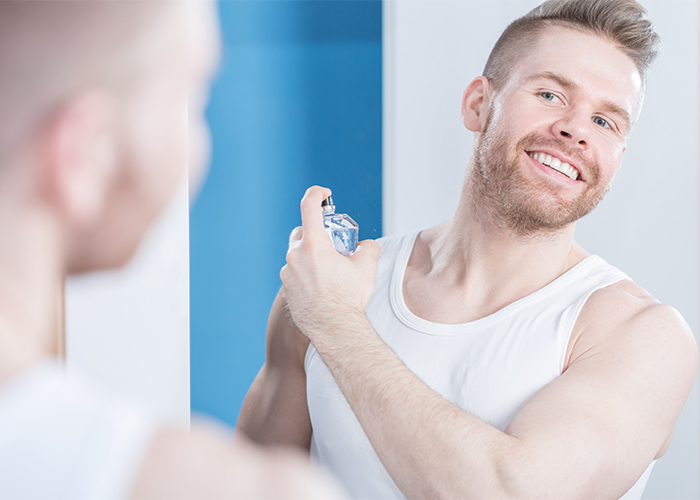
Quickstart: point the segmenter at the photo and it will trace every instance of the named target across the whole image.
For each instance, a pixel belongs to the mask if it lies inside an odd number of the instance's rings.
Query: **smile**
[[[543,164],[573,180],[577,180],[579,176],[578,171],[568,163],[564,162],[557,157],[541,152],[527,152],[529,156]]]

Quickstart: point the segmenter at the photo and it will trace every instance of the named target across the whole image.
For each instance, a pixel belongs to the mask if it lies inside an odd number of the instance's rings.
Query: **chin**
[[[138,250],[138,241],[126,243],[119,245],[100,245],[95,248],[85,248],[69,261],[67,269],[67,274],[72,275],[80,275],[94,272],[116,270],[122,268],[130,262]]]

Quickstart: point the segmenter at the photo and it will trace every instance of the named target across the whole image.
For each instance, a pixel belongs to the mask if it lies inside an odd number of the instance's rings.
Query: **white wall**
[[[698,138],[698,88],[698,26],[700,19],[696,0],[642,0],[665,42],[665,52],[650,73],[645,109],[629,140],[629,147],[612,192],[596,211],[578,224],[577,239],[583,246],[621,268],[662,301],[677,307],[698,335]],[[456,206],[472,142],[471,134],[463,128],[460,118],[461,93],[475,76],[480,75],[491,47],[509,22],[536,5],[539,1],[399,0],[384,0],[384,235],[398,234],[434,225],[450,217]],[[656,466],[643,497],[661,499],[698,498],[698,383],[678,422],[670,451]]]
[[[133,260],[124,269],[69,279],[66,289],[66,356],[68,370],[82,370],[116,393],[141,403],[168,422],[188,425],[190,413],[189,323],[189,209],[187,185],[183,183],[166,211],[149,231]]]

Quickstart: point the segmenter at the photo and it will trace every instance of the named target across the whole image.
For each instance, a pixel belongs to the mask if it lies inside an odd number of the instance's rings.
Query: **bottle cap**
[[[329,206],[333,206],[333,201],[331,196],[328,197],[322,201],[321,206],[324,207]]]

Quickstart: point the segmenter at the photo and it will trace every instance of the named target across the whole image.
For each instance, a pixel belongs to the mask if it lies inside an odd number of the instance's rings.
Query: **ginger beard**
[[[606,183],[601,177],[599,167],[585,159],[579,151],[574,150],[563,141],[556,138],[546,138],[533,131],[511,147],[512,142],[506,133],[496,131],[491,122],[494,114],[490,113],[480,137],[474,155],[474,166],[470,179],[473,210],[481,220],[503,230],[509,230],[520,236],[535,236],[555,233],[591,212],[603,198],[610,188],[612,181]],[[522,156],[525,151],[537,151],[540,148],[552,148],[575,160],[586,174],[584,190],[574,198],[566,197],[568,189],[554,180],[543,179],[535,184],[523,174]]]

